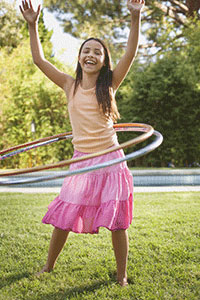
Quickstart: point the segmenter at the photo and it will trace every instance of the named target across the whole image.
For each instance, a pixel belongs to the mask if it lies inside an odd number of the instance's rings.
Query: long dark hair
[[[115,123],[120,117],[120,115],[118,111],[112,87],[112,75],[113,75],[111,63],[111,58],[110,53],[107,47],[103,41],[97,38],[92,37],[84,41],[80,48],[79,53],[79,57],[80,55],[83,47],[85,43],[91,40],[94,40],[98,42],[103,46],[105,54],[105,57],[104,66],[101,68],[100,73],[97,79],[96,86],[96,95],[99,106],[103,113],[107,118],[111,117]],[[77,89],[82,79],[82,69],[80,64],[78,60],[76,71],[76,75],[74,91],[74,96],[75,94]]]

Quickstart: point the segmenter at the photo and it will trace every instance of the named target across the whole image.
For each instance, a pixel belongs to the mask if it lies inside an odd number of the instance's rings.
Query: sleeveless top
[[[73,84],[69,94],[68,104],[68,108],[69,116],[72,128],[73,137],[72,141],[75,150],[86,153],[91,153],[101,151],[106,149],[114,145],[118,144],[116,132],[113,128],[113,122],[111,118],[108,119],[104,116],[99,107],[96,96],[96,87],[86,90],[85,90],[79,85],[76,91],[76,95],[73,95],[74,91],[74,84]]]

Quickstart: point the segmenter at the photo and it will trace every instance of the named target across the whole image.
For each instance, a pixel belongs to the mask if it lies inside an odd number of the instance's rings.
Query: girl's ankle
[[[42,270],[44,270],[44,272],[48,272],[49,273],[53,271],[54,267],[46,265],[45,265]]]

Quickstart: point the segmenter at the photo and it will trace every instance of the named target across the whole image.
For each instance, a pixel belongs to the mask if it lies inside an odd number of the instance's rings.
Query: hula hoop
[[[159,147],[163,140],[163,136],[157,131],[154,131],[153,135],[157,136],[156,137],[156,138],[152,143],[141,149],[131,153],[127,155],[123,158],[121,158],[109,161],[102,164],[92,166],[88,168],[84,168],[72,171],[68,171],[64,172],[61,174],[45,176],[34,178],[24,179],[20,179],[12,181],[7,180],[5,181],[0,181],[0,186],[16,185],[21,184],[37,183],[38,182],[53,180],[66,177],[68,176],[72,176],[89,172],[103,168],[117,164],[125,161],[129,161],[133,159],[135,159],[147,154],[152,151],[158,147]]]
[[[64,139],[66,134],[72,134],[72,132],[67,132],[69,133],[63,133],[56,135],[47,137],[37,140],[33,141],[23,144],[19,145],[3,150],[0,151],[0,155],[7,153],[8,152],[19,149],[21,149],[21,148],[33,145],[47,141],[54,139]],[[0,160],[3,158],[0,156]]]
[[[53,164],[42,166],[32,167],[34,168],[23,169],[0,172],[0,177],[5,176],[10,176],[23,174],[41,171],[55,168],[62,167],[75,163],[102,155],[113,152],[117,150],[126,148],[130,146],[135,145],[142,142],[151,137],[154,131],[153,127],[149,125],[145,124],[135,123],[126,123],[122,124],[115,124],[114,127],[116,131],[133,131],[146,132],[139,136],[121,144],[108,149],[87,155],[80,158],[66,160]],[[9,152],[12,149],[18,149],[23,148],[19,151],[8,154],[12,156],[21,152],[25,152],[40,146],[45,145],[40,141],[45,140],[44,144],[53,140],[56,141],[58,140],[54,140],[55,135],[51,137],[49,137],[28,143],[20,145],[1,151],[0,154]],[[68,139],[72,137],[72,132],[66,132],[58,136],[60,137]],[[7,158],[8,156],[4,157]]]
[[[18,150],[13,151],[7,154],[5,154],[2,156],[0,156],[0,161],[7,158],[14,156],[14,155],[22,153],[36,148],[50,144],[55,142],[69,138],[70,138],[74,137],[69,133],[68,137],[66,136],[55,138],[52,137],[51,139],[46,141],[41,142],[40,143],[38,139],[38,141],[32,142],[32,145],[24,147],[24,144],[19,146],[17,146],[18,148]],[[2,152],[6,153],[12,148],[2,151]],[[65,134],[67,134],[66,132]],[[23,148],[21,148],[22,146]]]
[[[41,177],[17,180],[10,180],[0,181],[0,186],[20,184],[34,183],[43,181],[52,180],[65,177],[70,176],[81,174],[114,165],[122,162],[131,160],[142,156],[152,151],[158,147],[162,143],[163,139],[162,135],[157,131],[153,130],[153,129],[150,125],[142,124],[130,123],[132,124],[117,124],[116,131],[125,131],[124,128],[128,128],[128,131],[138,131],[142,132],[147,131],[147,132],[139,137],[115,147],[90,155],[86,155],[80,159],[67,160],[59,163],[63,166],[80,161],[84,160],[101,155],[107,153],[111,152],[124,148],[134,144],[141,142],[145,140],[153,134],[156,138],[152,143],[141,149],[131,153],[122,158],[115,159],[101,164],[88,167],[72,171],[68,171],[61,173],[63,174],[45,176]],[[14,172],[12,171],[10,172],[0,173],[0,176],[9,176],[19,174],[29,173],[29,168],[24,170],[19,170]],[[48,169],[57,167],[57,164],[47,166],[43,166],[43,169],[48,167]],[[65,134],[61,134],[63,138],[64,136],[68,138],[71,137],[71,132],[69,136]],[[32,167],[31,172],[40,171],[42,169],[36,170]],[[48,137],[50,138],[45,138],[45,143],[49,139],[53,137]],[[38,141],[30,142],[35,145]],[[3,150],[4,153],[8,152],[8,150]],[[12,148],[12,149],[18,147],[17,149],[21,148],[18,146]],[[22,147],[28,144],[19,145]]]

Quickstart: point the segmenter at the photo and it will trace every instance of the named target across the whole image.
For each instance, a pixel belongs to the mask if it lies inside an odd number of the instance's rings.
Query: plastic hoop
[[[159,147],[163,140],[163,136],[157,131],[154,131],[153,134],[156,138],[152,143],[148,145],[141,149],[131,153],[122,158],[116,159],[106,162],[102,164],[96,165],[86,168],[78,169],[76,170],[63,172],[62,174],[45,176],[41,177],[25,179],[20,179],[13,181],[6,180],[2,182],[0,180],[0,186],[11,185],[23,184],[34,183],[45,181],[52,180],[69,176],[72,176],[89,172],[99,169],[114,165],[125,161],[129,161],[137,158],[147,154],[152,151],[158,147]]]
[[[0,177],[17,175],[35,172],[66,166],[75,163],[102,155],[121,149],[135,145],[142,142],[151,137],[154,132],[154,130],[152,126],[146,124],[134,123],[126,123],[122,124],[115,124],[114,127],[116,131],[133,131],[146,132],[139,136],[121,144],[105,150],[99,152],[86,155],[80,158],[65,160],[58,163],[26,169],[12,170],[10,171],[0,172]],[[0,154],[8,153],[12,150],[17,150],[22,149],[16,152],[16,151],[9,154],[4,157],[1,157],[1,159],[18,154],[18,153],[27,151],[37,147],[43,146],[44,144],[57,141],[61,138],[66,139],[73,137],[71,132],[66,132],[68,133],[63,133],[58,135],[49,137],[24,144],[20,145],[4,150],[0,151]]]

